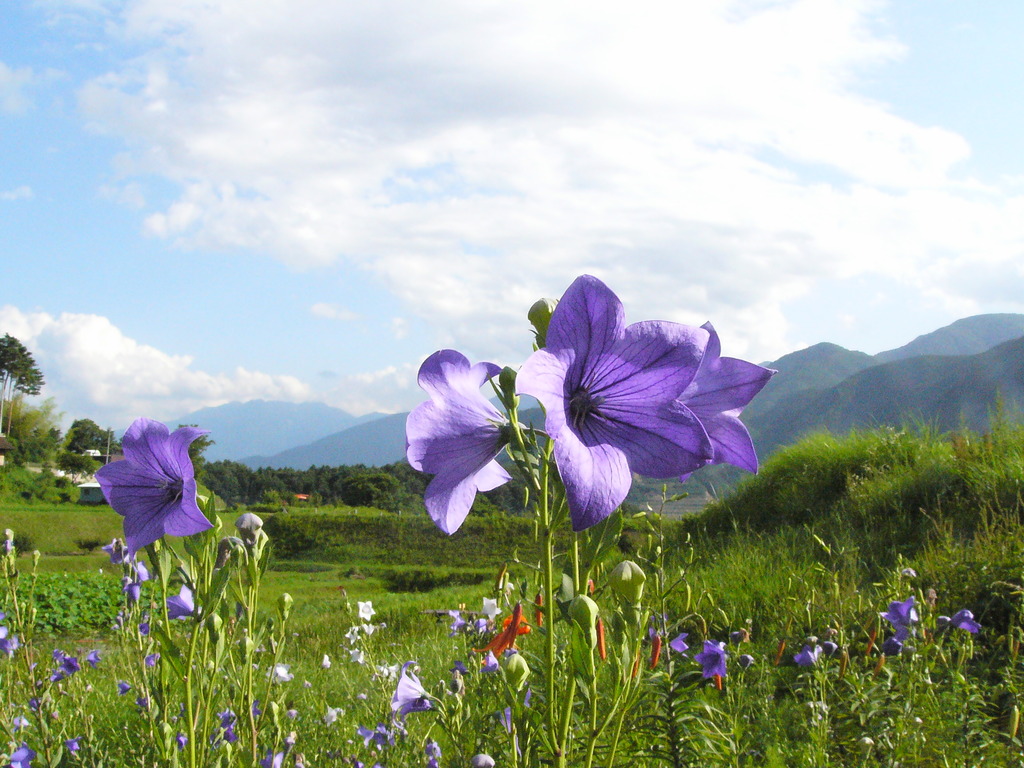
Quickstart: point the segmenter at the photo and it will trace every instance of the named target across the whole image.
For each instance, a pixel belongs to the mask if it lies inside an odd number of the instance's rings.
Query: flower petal
[[[625,454],[618,448],[612,445],[602,444],[590,446],[584,444],[572,430],[565,428],[555,441],[555,460],[566,492],[573,529],[580,532],[609,516],[625,498],[631,485],[631,475]]]

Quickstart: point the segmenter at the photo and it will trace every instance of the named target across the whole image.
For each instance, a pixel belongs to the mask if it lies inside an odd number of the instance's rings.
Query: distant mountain
[[[316,402],[298,403],[252,400],[244,402],[233,402],[220,406],[201,409],[168,422],[172,428],[180,424],[193,424],[210,431],[210,438],[215,442],[204,454],[210,460],[236,460],[256,454],[275,454],[287,449],[306,444],[325,436],[380,417],[382,413],[356,417],[342,410]]]
[[[849,376],[875,364],[874,358],[866,353],[848,350],[835,344],[823,342],[784,356],[767,365],[778,372],[745,410],[747,414],[767,411],[779,401],[796,392],[830,387],[837,384]]]
[[[981,353],[1007,341],[1024,336],[1024,314],[984,314],[960,319],[949,325],[919,337],[899,348],[878,353],[874,358],[879,364],[926,355],[972,355]]]
[[[873,356],[824,342],[787,355],[767,365],[780,371],[743,413],[762,459],[773,449],[792,442],[808,431],[825,428],[843,432],[852,428],[891,424],[897,427],[915,419],[945,430],[964,425],[983,430],[998,391],[1010,406],[1024,405],[1024,397],[1019,397],[1024,380],[1016,366],[1024,362],[1024,315],[996,314],[965,318],[898,348]],[[197,411],[177,423],[196,423],[213,431],[217,444],[207,453],[211,459],[230,458],[252,466],[307,468],[314,465],[384,465],[404,458],[406,413],[387,416],[376,414],[360,419],[318,403],[299,405],[253,401]],[[522,420],[540,419],[533,411],[526,411]]]
[[[1024,406],[1024,338],[1017,338],[975,356],[931,355],[899,360],[868,368],[829,388],[797,392],[782,399],[765,412],[751,414],[745,419],[761,454],[765,455],[775,448],[792,443],[809,432],[825,428],[840,435],[854,428],[869,428],[885,425],[898,427],[916,422],[945,431],[964,426],[974,430],[985,430],[997,399],[1001,398],[1009,411],[1020,411]]]
[[[308,444],[286,450],[267,456],[249,456],[239,461],[252,468],[264,467],[305,469],[314,466],[334,466],[364,464],[370,466],[379,466],[399,461],[405,456],[405,423],[408,413],[401,413],[381,417],[334,433]]]

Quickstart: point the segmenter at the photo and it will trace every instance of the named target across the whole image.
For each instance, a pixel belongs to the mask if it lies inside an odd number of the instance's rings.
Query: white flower
[[[364,652],[360,649],[356,648],[350,650],[351,661],[360,664],[365,664],[365,659]]]
[[[274,682],[286,682],[292,680],[294,676],[290,671],[290,665],[284,664],[276,664],[271,672],[269,672],[267,676],[271,676]]]
[[[483,598],[483,607],[482,612],[490,621],[494,621],[496,616],[502,612],[498,605],[497,599],[489,598]]]
[[[339,716],[344,714],[344,708],[335,708],[328,706],[323,721],[327,725],[331,725],[337,720]]]
[[[358,625],[354,625],[347,631],[346,636],[350,643],[354,644],[359,638],[360,629]]]
[[[321,664],[323,669],[329,669],[331,666],[331,661],[328,655],[324,654]]]
[[[385,664],[381,665],[376,668],[376,676],[386,681],[392,681],[397,680],[401,668],[399,664],[395,664],[390,666]]]
[[[362,624],[361,628],[364,634],[368,636],[373,634],[373,633],[378,628],[372,624]]]
[[[372,605],[372,601],[365,601],[367,602],[358,601],[359,616],[362,621],[369,622],[376,613]]]

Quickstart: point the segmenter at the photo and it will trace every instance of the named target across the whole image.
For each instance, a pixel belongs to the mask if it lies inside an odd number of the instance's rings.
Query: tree
[[[58,454],[57,461],[57,467],[68,475],[77,478],[94,474],[99,467],[99,463],[90,456],[79,453],[65,451]]]
[[[45,382],[42,372],[37,366],[31,353],[19,340],[9,334],[5,334],[0,341],[0,430],[2,430],[5,403],[9,396],[11,402],[8,417],[7,432],[10,433],[13,416],[15,394],[39,395]]]
[[[109,430],[105,430],[90,419],[79,419],[74,421],[68,430],[66,436],[65,450],[71,453],[82,454],[89,450],[99,450],[103,455],[107,453],[108,444],[113,445]]]
[[[381,472],[361,472],[345,478],[341,484],[342,501],[347,505],[356,507],[365,506],[393,511],[397,509],[396,498],[402,486],[397,479],[391,475]]]
[[[61,433],[59,426],[62,414],[57,411],[55,403],[52,398],[48,398],[38,406],[26,406],[19,409],[13,416],[9,433],[10,440],[14,447],[11,457],[12,462],[19,465],[30,463],[44,464],[53,460],[61,444]]]

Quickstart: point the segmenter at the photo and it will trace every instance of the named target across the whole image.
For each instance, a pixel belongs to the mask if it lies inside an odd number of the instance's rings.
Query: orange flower
[[[597,648],[599,656],[602,661],[606,660],[607,656],[604,625],[600,617],[598,617],[596,621],[597,643]]]
[[[649,666],[650,669],[655,669],[659,661],[662,647],[662,639],[660,635],[656,635],[653,639],[651,656]]]
[[[523,619],[522,603],[517,603],[510,617],[505,620],[503,630],[497,635],[482,649],[473,649],[481,653],[491,652],[498,656],[509,648],[514,648],[516,637],[520,634],[528,633],[530,629]]]
[[[544,600],[542,592],[538,592],[535,597],[534,603],[536,607],[534,612],[535,618],[535,622],[540,628],[543,624],[543,610]]]

